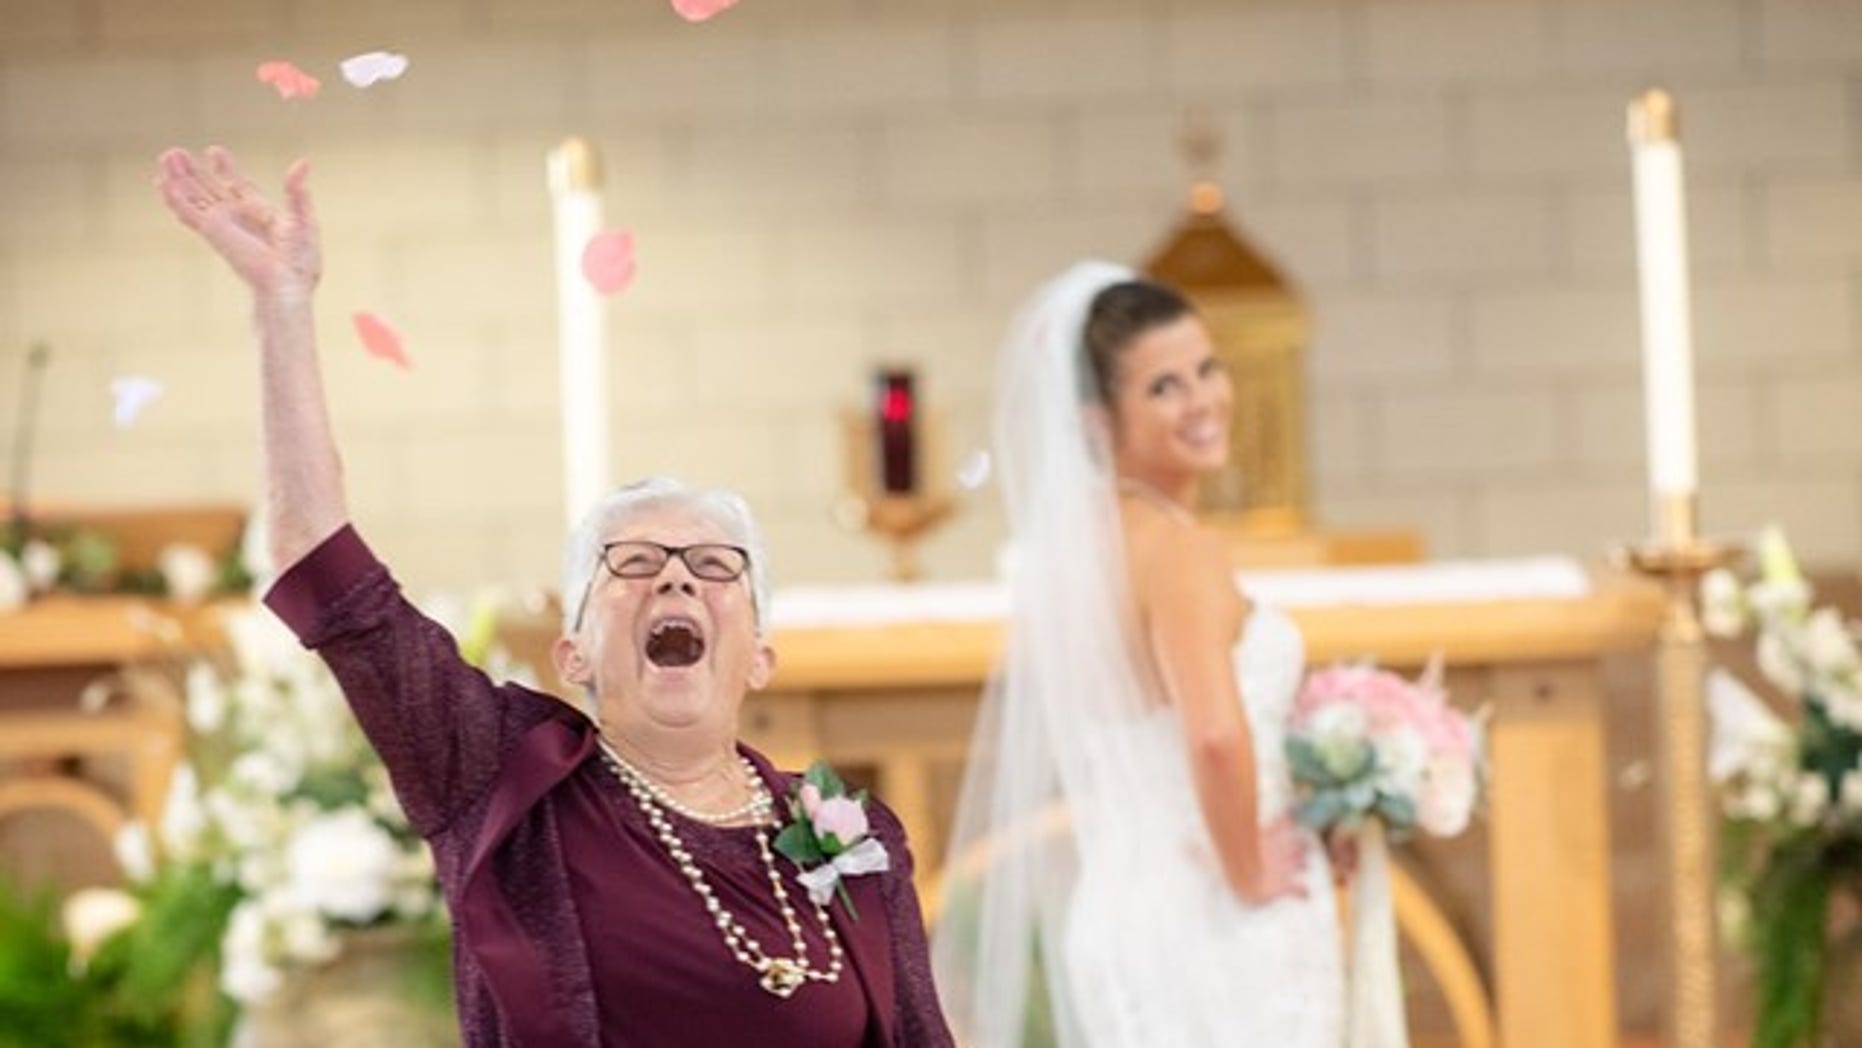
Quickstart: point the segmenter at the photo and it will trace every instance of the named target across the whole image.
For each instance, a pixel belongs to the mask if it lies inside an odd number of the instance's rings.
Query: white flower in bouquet
[[[1420,796],[1418,823],[1426,833],[1439,837],[1453,837],[1464,831],[1469,823],[1479,791],[1479,778],[1473,765],[1464,759],[1437,756],[1431,760]]]
[[[255,796],[246,790],[224,787],[208,790],[202,798],[202,805],[212,823],[226,843],[238,852],[266,851],[273,849],[289,830],[289,815],[269,796]]]
[[[1375,754],[1368,737],[1368,719],[1362,708],[1346,703],[1333,703],[1314,711],[1308,722],[1308,729],[1314,749],[1326,770],[1340,780],[1356,777],[1367,769]]]
[[[267,920],[259,899],[250,898],[239,903],[232,911],[227,929],[221,940],[222,962],[220,981],[222,990],[234,1000],[248,1004],[261,1001],[277,991],[283,982],[283,972],[267,957]]]
[[[1430,762],[1430,751],[1427,741],[1416,728],[1405,725],[1388,730],[1374,736],[1372,742],[1377,755],[1379,790],[1389,795],[1414,798],[1421,793],[1425,775]]]
[[[1707,573],[1702,579],[1700,597],[1702,623],[1705,630],[1714,637],[1735,637],[1745,629],[1747,620],[1743,589],[1738,579],[1728,568],[1718,568]]]
[[[1769,629],[1760,634],[1755,648],[1759,669],[1768,680],[1787,693],[1793,695],[1803,695],[1808,682],[1801,659],[1793,647],[1796,638],[1781,630]]]
[[[287,848],[293,888],[296,898],[328,916],[356,923],[367,923],[383,915],[391,907],[393,880],[400,851],[392,837],[365,812],[352,808],[321,814],[298,829]]]
[[[197,733],[210,734],[218,731],[225,723],[229,705],[227,694],[214,670],[206,663],[196,663],[188,669],[185,679],[185,710],[189,727]]]
[[[31,593],[41,593],[51,590],[56,583],[62,566],[62,557],[56,547],[42,540],[34,539],[26,543],[21,551],[20,565]]]
[[[162,809],[160,836],[164,851],[171,856],[187,862],[198,852],[203,838],[210,824],[200,795],[198,781],[191,765],[183,764],[174,772]]]
[[[307,653],[290,629],[268,611],[254,609],[228,615],[225,620],[225,628],[236,659],[238,676],[243,680],[271,681],[286,670],[316,659]]]
[[[1850,731],[1862,734],[1862,693],[1858,693],[1853,687],[1835,682],[1826,682],[1818,696],[1827,715],[1833,723]]]
[[[212,557],[197,546],[177,543],[166,546],[158,553],[156,565],[163,579],[169,598],[184,603],[196,603],[206,597],[213,589],[218,577],[218,566]]]
[[[26,576],[10,554],[0,549],[0,612],[10,611],[24,606],[30,594],[30,589]]]
[[[118,864],[127,879],[134,884],[141,884],[152,880],[156,872],[156,860],[154,846],[147,825],[140,821],[132,821],[121,828],[115,835],[112,842],[112,850]]]
[[[1828,785],[1821,776],[1815,773],[1807,773],[1798,777],[1791,794],[1788,816],[1793,823],[1801,827],[1810,827],[1819,824],[1829,809],[1830,798]]]
[[[314,910],[303,905],[289,887],[265,893],[261,899],[261,907],[282,959],[304,964],[322,964],[334,959],[341,951],[341,946],[324,917]]]
[[[77,891],[67,898],[62,908],[62,920],[66,936],[70,944],[73,965],[81,970],[104,942],[114,934],[134,924],[141,916],[141,903],[125,892],[113,889],[91,888]]]
[[[1854,637],[1839,611],[1832,607],[1823,607],[1812,613],[1806,623],[1804,634],[1804,654],[1813,670],[1821,677],[1841,679],[1854,676],[1862,667],[1862,656],[1858,652]]]
[[[259,798],[280,796],[293,789],[301,779],[301,769],[290,765],[277,754],[268,750],[252,750],[239,755],[228,768],[227,779],[230,784]]]
[[[1801,618],[1809,608],[1811,595],[1809,586],[1781,530],[1774,526],[1763,530],[1756,545],[1760,570],[1760,579],[1747,590],[1747,602],[1756,616],[1765,621]]]

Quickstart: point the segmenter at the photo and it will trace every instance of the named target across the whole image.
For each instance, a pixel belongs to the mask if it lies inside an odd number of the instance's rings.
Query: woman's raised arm
[[[228,264],[252,292],[254,321],[258,343],[265,492],[264,516],[274,565],[281,573],[342,526],[348,515],[339,460],[331,432],[318,362],[312,298],[322,272],[319,234],[308,184],[309,163],[299,159],[284,178],[284,207],[274,206],[237,167],[225,149],[208,148],[204,163],[180,148],[162,154],[156,183],[169,210]]]

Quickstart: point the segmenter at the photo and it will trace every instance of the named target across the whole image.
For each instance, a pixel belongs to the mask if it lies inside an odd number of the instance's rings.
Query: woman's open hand
[[[230,154],[218,147],[207,149],[205,166],[184,149],[170,149],[161,155],[156,183],[169,210],[208,244],[256,294],[308,298],[322,274],[318,229],[307,183],[309,164],[300,159],[289,168],[284,185],[286,207],[276,207],[238,170]]]

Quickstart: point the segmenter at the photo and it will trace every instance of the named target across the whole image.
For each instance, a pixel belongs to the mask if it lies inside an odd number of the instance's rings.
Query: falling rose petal
[[[126,376],[112,381],[110,387],[114,403],[113,410],[114,423],[120,429],[127,429],[135,423],[143,411],[164,393],[161,383],[143,376]]]
[[[288,61],[271,61],[260,64],[257,70],[257,79],[273,87],[282,99],[315,98],[320,88],[320,81]]]
[[[676,13],[689,22],[696,23],[703,22],[736,5],[739,0],[672,0],[671,5]]]
[[[992,472],[992,461],[989,451],[978,449],[968,456],[958,471],[957,480],[963,490],[972,491],[980,489],[987,484]]]
[[[397,79],[404,74],[410,62],[405,55],[390,52],[376,51],[357,55],[344,60],[339,65],[343,77],[355,88],[366,88],[380,81]]]
[[[413,366],[403,347],[401,337],[395,329],[376,315],[369,313],[356,313],[353,318],[353,323],[366,351],[371,355],[393,363],[405,370],[411,370]]]
[[[602,232],[592,237],[586,246],[581,261],[583,275],[600,294],[613,295],[625,290],[635,277],[634,239],[631,232]]]

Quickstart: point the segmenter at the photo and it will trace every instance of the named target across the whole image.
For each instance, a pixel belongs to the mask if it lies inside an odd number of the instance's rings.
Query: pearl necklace
[[[759,854],[795,951],[793,957],[772,957],[729,911],[722,906],[693,856],[678,837],[657,800],[655,784],[619,758],[603,740],[602,749],[618,779],[630,793],[695,893],[700,897],[734,959],[760,974],[759,984],[769,993],[785,1000],[808,981],[837,983],[844,967],[844,952],[825,906],[813,905],[831,956],[827,970],[815,969],[807,959],[808,947],[799,919],[777,868],[769,841],[767,811],[774,799],[746,758],[742,760],[764,812],[755,822]]]
[[[658,804],[694,821],[714,825],[729,825],[746,820],[761,821],[773,808],[773,799],[758,777],[753,765],[746,758],[738,757],[751,793],[749,800],[734,808],[720,812],[704,812],[691,807],[673,797],[669,791],[622,757],[606,738],[599,738],[599,746],[610,763],[649,792]]]

